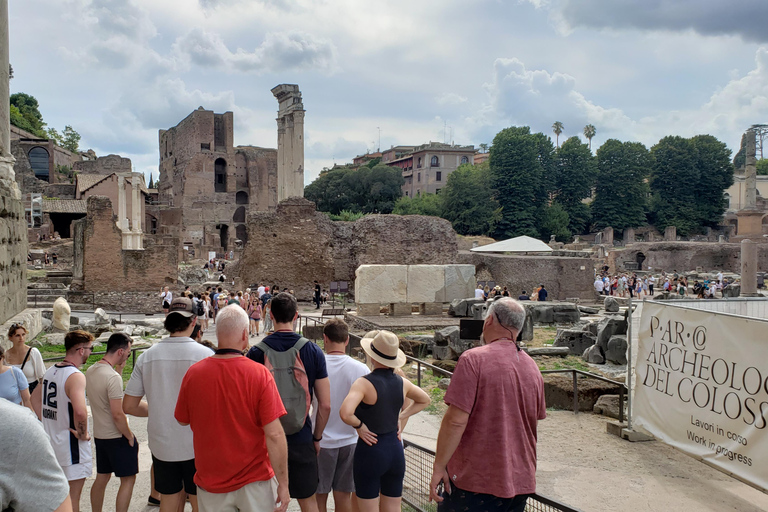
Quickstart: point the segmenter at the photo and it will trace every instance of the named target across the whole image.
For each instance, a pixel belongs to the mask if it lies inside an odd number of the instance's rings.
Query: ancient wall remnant
[[[77,222],[82,223],[82,251],[78,245],[80,243],[79,228],[75,227],[75,274],[79,273],[78,266],[82,266],[83,290],[90,292],[139,291],[159,290],[165,285],[175,285],[177,280],[178,258],[178,240],[168,242],[157,237],[145,236],[144,250],[123,250],[122,233],[116,224],[117,218],[113,212],[110,199],[103,196],[92,196],[88,198],[87,217]],[[78,263],[77,257],[82,257],[82,264]],[[75,275],[76,280],[80,277]]]
[[[448,221],[437,217],[384,215],[369,215],[355,222],[333,222],[325,214],[316,211],[314,203],[302,198],[292,198],[280,203],[275,212],[254,212],[248,218],[248,241],[241,260],[240,275],[245,285],[260,283],[293,289],[299,299],[307,299],[311,296],[314,279],[326,284],[338,280],[348,281],[352,288],[356,269],[363,264],[389,264],[406,265],[455,263],[457,255],[456,235]]]
[[[615,269],[626,268],[624,263],[639,264],[639,270],[650,270],[654,272],[684,272],[694,270],[699,267],[709,270],[717,269],[737,273],[741,273],[741,246],[737,243],[677,242],[644,242],[635,244],[630,248],[608,252],[606,263],[614,273]],[[760,269],[768,268],[768,244],[759,244],[757,251],[758,265]]]

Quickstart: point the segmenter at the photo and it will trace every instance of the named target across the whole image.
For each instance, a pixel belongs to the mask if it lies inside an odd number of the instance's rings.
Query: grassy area
[[[31,270],[27,270],[27,277],[28,279],[33,278],[42,278],[46,276],[46,272],[48,272],[44,269],[35,269]]]
[[[441,415],[446,411],[447,407],[443,401],[445,392],[437,386],[438,382],[446,376],[440,375],[433,375],[430,369],[422,370],[421,386],[429,395],[431,399],[431,404],[424,410],[430,413]],[[415,384],[417,384],[417,370],[409,367],[404,368],[407,377]]]
[[[533,340],[526,342],[526,345],[530,347],[541,347],[551,345],[553,343],[557,333],[557,327],[538,327],[534,329]]]
[[[572,355],[564,356],[539,356],[535,358],[540,370],[551,370],[574,369],[585,371],[592,371],[592,369],[585,363],[581,357]]]
[[[38,347],[44,360],[50,358],[56,357],[60,358],[65,355],[65,347],[62,345],[49,345],[45,344]],[[133,362],[132,357],[129,357],[123,370],[122,376],[124,383],[129,379],[133,369]],[[102,359],[103,354],[91,355],[81,369],[84,372],[93,364]],[[103,352],[107,346],[103,345],[95,350],[101,352]],[[58,362],[56,361],[45,362],[47,367]],[[136,356],[137,358],[142,351],[137,351]]]

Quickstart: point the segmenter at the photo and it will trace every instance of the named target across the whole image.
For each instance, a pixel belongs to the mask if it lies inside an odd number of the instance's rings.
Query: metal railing
[[[132,365],[135,366],[136,354],[137,351],[143,351],[149,349],[152,345],[143,344],[143,345],[132,346],[131,351],[131,357]],[[62,355],[60,356],[49,357],[44,359],[43,358],[43,362],[53,362],[62,361],[67,355]],[[108,352],[104,351],[96,352],[91,352],[89,359],[91,356],[104,355]]]
[[[420,512],[432,512],[437,510],[436,503],[429,503],[429,488],[432,476],[435,453],[431,450],[409,441],[403,440],[406,465],[402,496],[403,510],[411,509]],[[527,512],[580,512],[579,510],[560,503],[553,499],[536,494],[532,494],[528,499],[525,510]]]
[[[84,304],[90,302],[93,309],[95,309],[95,294],[92,292],[82,292],[67,290],[45,289],[38,288],[32,289],[27,288],[27,302],[30,302],[30,299],[34,298],[31,302],[33,303],[33,307],[38,308],[38,298],[42,296],[57,297],[62,296],[66,299],[68,303],[75,303]],[[73,300],[76,296],[79,300],[84,297],[88,297],[91,299],[84,302],[77,300]],[[64,295],[58,295],[58,293],[62,293]],[[45,302],[49,302],[47,299]]]

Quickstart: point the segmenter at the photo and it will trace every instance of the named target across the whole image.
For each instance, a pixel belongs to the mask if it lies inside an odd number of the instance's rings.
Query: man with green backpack
[[[279,293],[272,298],[270,316],[274,325],[274,333],[268,336],[261,342],[251,348],[247,355],[251,359],[266,366],[272,373],[287,414],[280,418],[288,444],[289,497],[297,499],[303,512],[317,512],[316,492],[318,484],[317,455],[320,441],[330,413],[330,387],[324,354],[318,346],[294,332],[293,325],[298,316],[298,306],[295,298],[287,293]],[[310,404],[315,393],[317,397],[317,412],[315,425],[309,418]]]

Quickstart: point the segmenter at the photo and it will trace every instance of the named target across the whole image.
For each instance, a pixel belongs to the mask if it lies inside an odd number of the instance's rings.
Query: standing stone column
[[[293,196],[303,197],[304,167],[304,118],[305,112],[303,108],[302,97],[297,84],[282,84],[270,90],[279,103],[279,108],[277,122],[278,127],[277,184],[277,198],[278,202]]]
[[[741,282],[740,295],[750,297],[758,296],[757,291],[757,244],[751,240],[746,239],[741,241]]]
[[[142,222],[142,207],[141,209],[142,201],[140,186],[141,174],[137,173],[132,173],[132,184],[131,223],[132,231],[131,235],[132,239],[131,244],[131,249],[138,250],[143,250],[143,235],[141,226]]]
[[[13,162],[10,145],[10,122],[9,87],[9,37],[8,14],[8,0],[0,0],[0,118],[0,157],[4,163],[11,163],[10,167],[5,165],[0,166],[0,179],[14,179]]]
[[[127,226],[124,224],[127,218],[125,198],[125,180],[123,176],[118,176],[118,215],[117,224],[121,231],[127,231]]]
[[[746,149],[745,172],[745,181],[746,189],[744,209],[753,210],[756,208],[756,134],[754,129],[750,128],[746,133]]]

